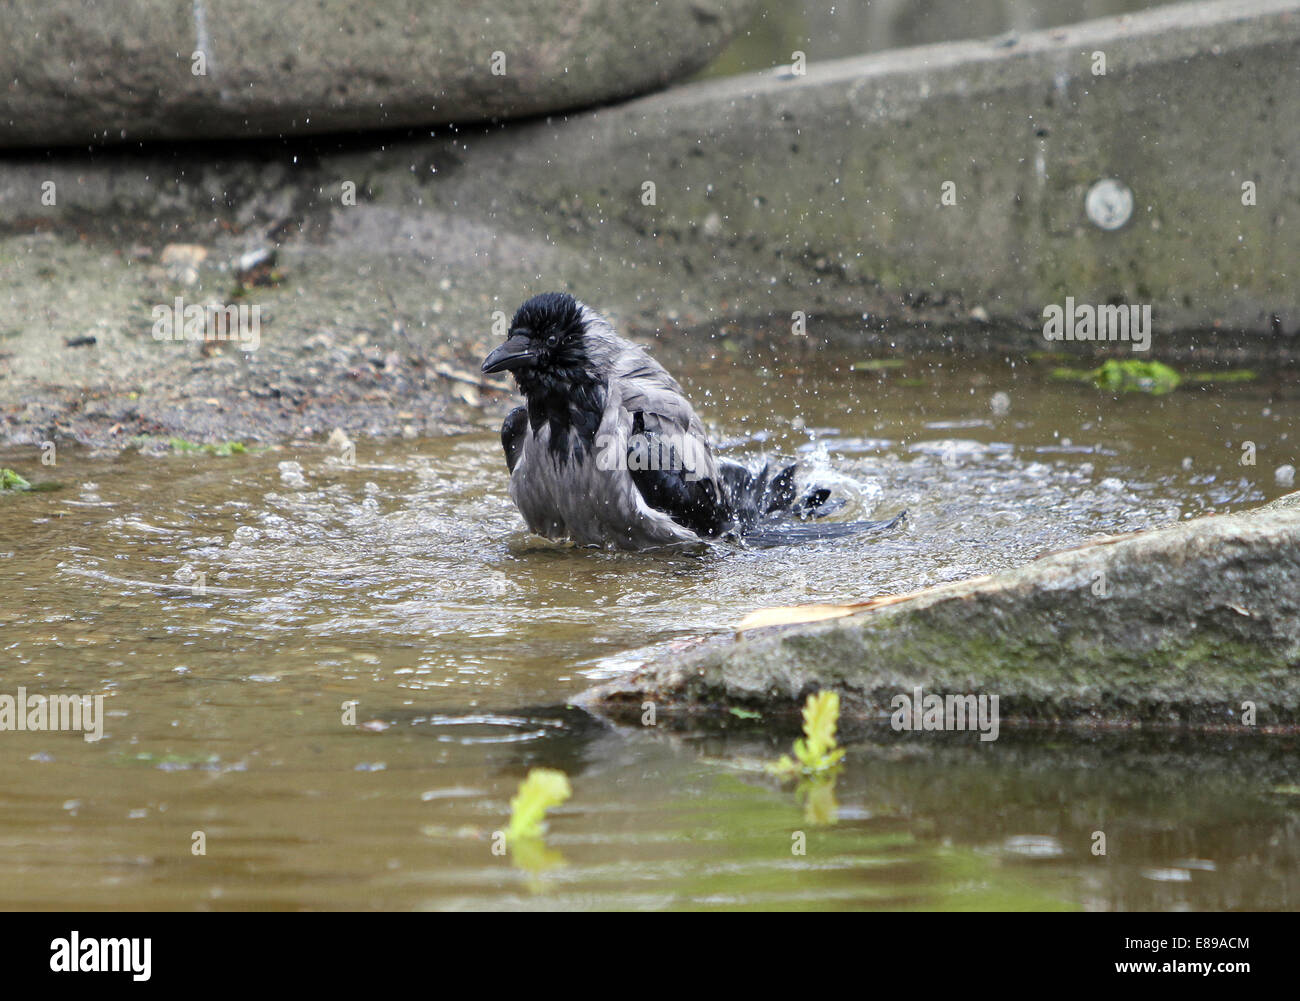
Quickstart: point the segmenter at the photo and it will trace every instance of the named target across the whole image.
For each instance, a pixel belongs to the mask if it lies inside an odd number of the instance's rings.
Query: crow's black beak
[[[513,335],[489,354],[482,364],[482,373],[493,373],[504,370],[513,370],[533,364],[535,355],[528,337],[521,335]]]

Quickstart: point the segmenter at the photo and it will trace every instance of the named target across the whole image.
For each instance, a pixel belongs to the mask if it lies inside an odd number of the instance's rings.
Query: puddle
[[[57,467],[40,467],[35,450],[0,452],[0,464],[63,489],[0,498],[0,690],[105,695],[103,740],[66,733],[7,733],[0,737],[0,903],[7,907],[127,908],[846,907],[1274,908],[1295,906],[1299,771],[1292,742],[1011,733],[989,746],[878,738],[855,743],[835,793],[835,825],[812,825],[794,794],[733,764],[787,749],[790,734],[766,735],[762,725],[695,740],[614,729],[566,705],[582,689],[686,638],[723,631],[759,605],[862,599],[1000,570],[1094,537],[1254,506],[1287,492],[1272,470],[1297,460],[1297,389],[1282,372],[1253,383],[1119,397],[1048,379],[1052,362],[911,357],[900,368],[851,368],[857,356],[737,359],[721,349],[676,370],[727,454],[791,454],[848,502],[843,517],[881,518],[908,509],[908,528],[893,535],[791,548],[689,555],[619,554],[567,549],[528,536],[506,494],[506,473],[495,433],[358,445],[352,466],[323,445],[228,456],[60,453]],[[553,815],[548,844],[565,863],[533,875],[490,851],[520,777],[534,764],[565,769],[575,795]],[[1098,828],[1110,839],[1106,858],[1090,852]],[[807,833],[806,855],[791,854],[793,832]],[[1256,443],[1257,465],[1240,464],[1246,441]],[[190,851],[201,830],[207,855]]]

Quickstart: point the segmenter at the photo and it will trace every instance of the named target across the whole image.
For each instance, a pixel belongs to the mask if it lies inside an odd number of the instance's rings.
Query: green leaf
[[[568,777],[561,771],[543,768],[533,768],[520,785],[516,796],[511,799],[511,819],[505,833],[507,843],[520,839],[541,837],[545,830],[545,815],[547,810],[564,802],[572,795]]]
[[[839,693],[831,691],[824,691],[809,697],[803,711],[804,729],[807,739],[807,747],[810,754],[819,757],[823,756],[835,747],[835,740],[840,704]]]
[[[767,766],[768,773],[785,778],[801,775],[815,775],[829,772],[838,766],[845,754],[845,750],[836,746],[836,734],[840,705],[838,692],[824,691],[808,696],[803,711],[804,737],[794,742],[794,761],[788,755]]]
[[[28,490],[32,489],[31,484],[23,477],[12,469],[7,468],[0,468],[0,490]]]
[[[1057,368],[1051,373],[1054,378],[1093,383],[1098,388],[1114,392],[1145,392],[1154,395],[1161,395],[1176,389],[1183,380],[1179,373],[1169,366],[1157,361],[1122,360],[1110,359],[1094,370],[1082,370],[1066,368]]]
[[[802,773],[801,767],[788,755],[783,755],[777,761],[766,766],[766,770],[770,774],[783,779],[796,777]]]
[[[229,456],[233,454],[245,454],[248,450],[242,442],[236,441],[202,444],[192,442],[176,437],[169,438],[169,444],[175,452],[190,453],[196,452],[219,456]]]

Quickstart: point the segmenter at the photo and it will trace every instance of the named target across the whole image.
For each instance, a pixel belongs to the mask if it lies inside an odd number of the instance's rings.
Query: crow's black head
[[[580,463],[591,448],[605,408],[609,374],[598,358],[608,356],[610,344],[617,339],[602,318],[567,293],[546,293],[532,297],[520,307],[513,319],[508,339],[488,355],[481,369],[486,373],[510,370],[527,401],[528,420],[535,434],[545,425],[550,427],[549,449],[559,459],[573,458]]]
[[[482,366],[483,373],[511,370],[524,395],[560,391],[573,384],[588,381],[592,374],[589,370],[590,361],[584,341],[587,309],[569,294],[552,292],[533,296],[520,307],[513,318],[507,340],[488,355]]]

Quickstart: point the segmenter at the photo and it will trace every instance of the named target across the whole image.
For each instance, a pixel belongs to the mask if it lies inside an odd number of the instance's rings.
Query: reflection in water
[[[850,368],[860,358],[796,352],[737,364],[723,351],[682,366],[703,417],[736,455],[766,450],[794,456],[849,503],[843,517],[883,517],[908,508],[909,528],[889,537],[759,551],[721,548],[704,556],[600,553],[556,546],[527,536],[509,499],[495,432],[419,442],[360,444],[354,466],[317,444],[228,457],[59,454],[60,491],[0,498],[0,688],[104,696],[104,739],[91,744],[69,733],[5,733],[0,761],[0,903],[9,907],[608,907],[1169,908],[1294,907],[1298,770],[1292,738],[1137,737],[1003,730],[995,743],[868,730],[841,735],[850,752],[834,788],[797,793],[739,764],[788,751],[795,721],[735,719],[703,736],[676,737],[661,727],[617,729],[570,705],[588,684],[693,637],[724,631],[759,605],[863,599],[1008,567],[1092,537],[1255,504],[1280,494],[1271,460],[1295,462],[1295,388],[1284,380],[1120,398],[1045,378],[1053,363],[908,357],[901,369]],[[574,797],[552,812],[546,844],[566,862],[533,878],[490,849],[521,776],[538,765],[566,772]],[[1242,439],[1271,443],[1270,459],[1250,468],[1238,464]],[[40,478],[31,456],[9,451],[0,462]],[[1107,855],[1092,854],[1096,831],[1105,832]],[[191,852],[201,830],[207,854]]]

